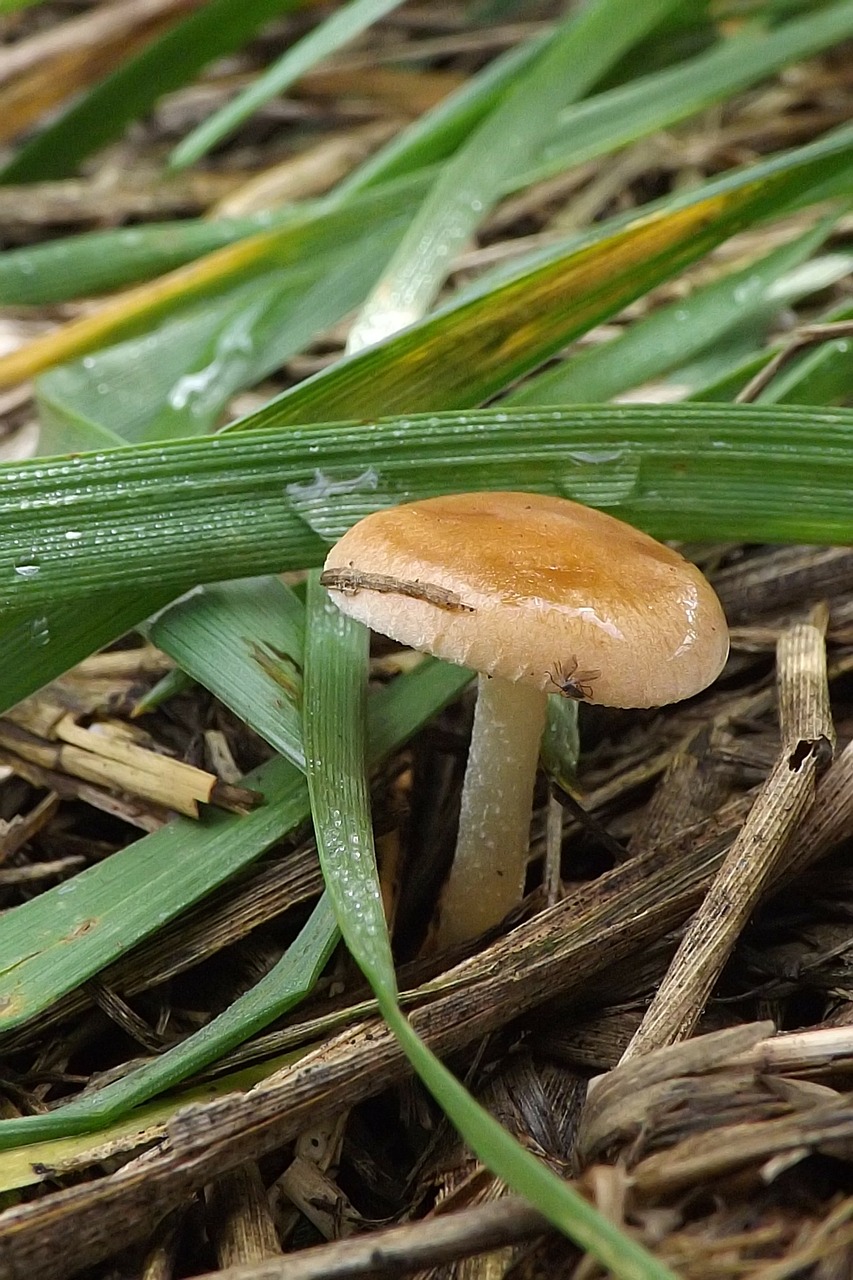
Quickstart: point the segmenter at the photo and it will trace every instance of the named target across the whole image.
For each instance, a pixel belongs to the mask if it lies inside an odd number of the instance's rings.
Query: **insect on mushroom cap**
[[[323,579],[341,610],[403,644],[490,675],[531,683],[550,693],[568,679],[567,695],[613,706],[640,707],[661,705],[691,696],[714,681],[728,655],[728,631],[720,602],[700,571],[677,552],[610,515],[561,498],[519,492],[479,492],[433,498],[378,511],[353,526],[328,554]],[[584,677],[570,684],[575,672]]]

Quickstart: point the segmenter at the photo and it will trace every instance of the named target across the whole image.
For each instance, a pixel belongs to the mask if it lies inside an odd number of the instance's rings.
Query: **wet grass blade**
[[[623,0],[594,0],[570,15],[532,65],[519,73],[513,87],[444,167],[354,327],[349,343],[357,350],[419,319],[432,303],[456,255],[494,205],[511,176],[524,169],[530,155],[538,152],[561,106],[582,96],[591,85],[673,8],[673,0],[637,0],[626,10]]]
[[[365,715],[369,634],[365,627],[341,614],[313,574],[309,580],[305,678],[304,734],[310,796],[316,839],[328,892],[344,941],[369,981],[385,1019],[422,1081],[480,1159],[514,1191],[527,1197],[548,1220],[621,1280],[676,1280],[672,1272],[601,1215],[570,1186],[516,1140],[462,1086],[418,1037],[399,1008],[395,973],[376,866],[368,785],[365,764]]]
[[[81,606],[79,601],[47,602],[30,616],[5,618],[0,614],[0,638],[4,659],[0,667],[0,714],[83,659],[134,627],[150,614],[169,605],[176,593],[172,590],[128,590],[126,585]]]
[[[255,578],[240,582],[220,583],[196,592],[159,614],[145,629],[148,638],[199,683],[211,691],[243,721],[299,769],[304,769],[300,709],[304,606],[292,590],[275,578]]]
[[[509,279],[482,280],[471,295],[392,338],[340,362],[280,396],[264,411],[265,421],[304,423],[338,416],[443,409],[481,403],[592,327],[698,258],[733,233],[791,207],[807,204],[812,190],[825,198],[828,179],[849,191],[853,164],[853,130],[848,129],[809,147],[725,177],[680,200],[621,219],[616,229],[607,227],[536,256],[533,262],[515,268]],[[255,426],[256,414],[234,427]]]
[[[258,233],[218,249],[194,262],[111,300],[93,314],[70,323],[20,349],[11,360],[0,359],[0,385],[35,375],[54,365],[146,330],[178,309],[272,271],[283,272],[288,268],[301,269],[315,257],[338,249],[348,242],[355,248],[366,227],[378,234],[386,222],[405,215],[425,180],[419,175],[364,192],[340,210],[327,206],[320,212],[314,207],[280,227]]]
[[[797,297],[797,290],[825,288],[828,282],[821,274],[810,287],[808,274],[793,271],[823,243],[837,220],[828,219],[759,260],[695,290],[688,298],[662,306],[624,330],[617,338],[569,358],[510,393],[505,402],[515,405],[590,403],[607,400],[650,379],[661,377],[714,343],[720,342],[731,329],[749,325],[758,331],[768,328],[777,314]],[[831,267],[839,280],[853,268],[853,257],[838,254]],[[786,286],[785,277],[794,274]]]
[[[128,441],[159,440],[214,431],[232,394],[257,383],[362,302],[404,230],[403,218],[389,219],[337,251],[319,254],[288,270],[268,270],[262,276],[189,307],[181,307],[154,330],[108,347],[80,360],[48,371],[36,384],[42,420],[41,452],[63,452],[79,418],[99,423],[107,422]]]
[[[41,459],[0,469],[0,609],[29,614],[125,586],[129,576],[143,589],[183,591],[197,582],[309,567],[321,562],[329,545],[356,520],[382,506],[439,493],[513,487],[559,494],[612,511],[659,537],[845,542],[850,538],[853,479],[853,411],[794,406],[644,405],[485,411],[263,430],[51,460]]]

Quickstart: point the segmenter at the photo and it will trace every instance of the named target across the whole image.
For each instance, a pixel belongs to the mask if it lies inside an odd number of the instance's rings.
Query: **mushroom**
[[[533,493],[483,492],[437,497],[378,511],[353,526],[328,554],[322,580],[343,612],[405,645],[478,671],[478,696],[463,791],[457,848],[441,909],[438,942],[448,946],[465,941],[498,924],[523,896],[534,782],[549,693],[619,707],[650,707],[678,701],[700,692],[718,676],[728,655],[728,632],[720,602],[698,569],[675,551],[609,515],[567,500]]]

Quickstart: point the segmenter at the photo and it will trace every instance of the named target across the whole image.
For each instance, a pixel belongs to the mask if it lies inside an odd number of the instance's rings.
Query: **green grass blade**
[[[592,0],[581,9],[573,12],[536,61],[517,76],[517,83],[445,166],[364,309],[349,339],[356,350],[418,320],[431,304],[455,256],[497,200],[509,176],[521,170],[552,128],[553,117],[565,103],[577,99],[673,6],[673,0],[635,0],[627,11],[622,0]]]
[[[98,310],[53,331],[0,360],[0,383],[35,376],[52,366],[147,330],[156,322],[202,299],[210,299],[268,273],[308,270],[319,255],[339,252],[347,243],[355,247],[365,234],[378,234],[394,220],[405,216],[417,192],[423,188],[424,176],[419,174],[363,192],[339,210],[327,204],[319,209],[315,206],[284,224],[231,243],[155,281],[149,282],[103,304]]]
[[[296,767],[304,770],[300,710],[304,607],[293,591],[275,578],[256,578],[241,582],[219,583],[187,596],[155,617],[145,630],[151,642],[175,660],[182,669],[209,690]]]
[[[336,188],[336,197],[347,198],[355,191],[404,175],[446,159],[470,133],[497,105],[511,88],[518,74],[537,57],[552,37],[550,33],[532,38],[495,59],[434,107],[405,128],[393,139],[360,166]]]
[[[273,401],[280,421],[301,422],[344,416],[458,407],[479,403],[498,392],[579,335],[698,258],[737,230],[784,211],[791,203],[803,204],[829,177],[850,189],[853,131],[848,129],[813,145],[724,177],[672,204],[639,212],[613,230],[607,227],[536,256],[533,262],[516,268],[509,279],[481,282],[473,294],[396,336],[340,362]],[[256,425],[257,414],[235,427]]]
[[[283,760],[273,760],[247,776],[244,784],[262,793],[265,802],[245,817],[210,810],[197,822],[180,818],[8,913],[0,937],[0,1034],[19,1027],[163,926],[258,857],[277,840],[303,823],[307,815],[307,795],[302,774]]]
[[[174,1087],[213,1062],[301,1002],[313,989],[338,940],[338,932],[330,905],[324,895],[288,951],[258,983],[204,1027],[159,1056],[139,1066],[128,1075],[48,1113],[0,1121],[0,1150],[99,1130],[119,1121],[129,1112],[158,1094]]]
[[[814,252],[830,232],[836,219],[824,220],[799,237],[757,261],[696,290],[687,298],[658,308],[648,316],[626,328],[619,337],[566,360],[510,393],[506,401],[514,405],[590,403],[609,399],[624,391],[678,367],[713,343],[719,343],[732,328],[768,329],[775,315],[797,297],[798,282],[804,277],[795,275],[789,288],[783,283],[786,276]],[[839,261],[833,264],[840,279],[852,269],[853,257],[838,254]],[[822,277],[813,287],[827,287]]]
[[[147,616],[168,605],[177,593],[173,590],[128,591],[126,585],[86,601],[46,602],[27,617],[0,618],[0,642],[4,659],[0,666],[0,714],[90,655],[133,628]]]
[[[677,66],[641,78],[570,107],[562,113],[553,137],[519,180],[519,185],[528,185],[590,159],[594,159],[687,118],[772,75],[787,64],[810,57],[853,34],[853,3],[848,0],[794,19],[768,31],[756,28],[729,38],[712,49]]]
[[[78,447],[79,422],[106,427],[128,443],[208,433],[233,390],[256,380],[259,351],[272,312],[276,320],[293,309],[332,266],[329,254],[320,255],[316,266],[270,272],[189,306],[179,307],[152,331],[116,342],[79,360],[56,366],[36,381],[36,394],[42,423],[41,452],[58,454]],[[285,348],[281,356],[285,359],[294,352]]]
[[[81,160],[120,135],[127,124],[147,112],[161,95],[192,81],[198,72],[211,61],[241,47],[266,21],[300,7],[305,0],[210,0],[202,7],[129,60],[28,143],[17,154],[0,174],[0,182],[15,183],[64,177],[74,173]]]
[[[761,404],[782,403],[796,404],[847,405],[850,399],[851,373],[850,347],[843,336],[821,342],[796,356],[778,372],[757,398]],[[690,387],[689,401],[731,402],[783,347],[783,342],[770,347],[760,350],[738,351],[732,359],[726,360],[724,351],[721,364],[711,358],[674,375],[678,381]],[[816,322],[853,319],[853,306],[840,306],[818,318]]]
[[[50,460],[37,460],[0,469],[0,609],[30,613],[125,586],[129,576],[142,588],[182,591],[195,582],[308,567],[322,562],[329,544],[356,520],[381,507],[438,493],[513,487],[554,493],[606,508],[661,537],[844,542],[849,538],[853,463],[853,412],[796,406],[636,405],[487,411],[255,431]]]
[[[180,169],[192,164],[274,97],[282,93],[315,65],[354,39],[371,25],[399,6],[402,0],[351,0],[290,48],[243,92],[190,133],[173,152],[170,161],[171,168]]]
[[[296,1050],[237,1071],[226,1074],[134,1109],[130,1114],[92,1134],[86,1132],[13,1147],[0,1153],[0,1193],[43,1183],[61,1175],[60,1171],[90,1167],[101,1158],[104,1148],[110,1148],[115,1154],[138,1151],[145,1142],[165,1135],[169,1123],[181,1109],[198,1102],[207,1102],[230,1093],[244,1092],[296,1061],[303,1054]]]
[[[259,278],[177,311],[154,330],[50,371],[36,382],[40,405],[51,408],[42,414],[44,453],[67,450],[66,433],[81,416],[89,422],[104,423],[130,441],[156,440],[207,433],[216,427],[233,393],[255,384],[362,302],[404,230],[403,218],[391,219],[333,253],[320,254],[292,270],[271,269]]]
[[[551,1222],[622,1280],[675,1280],[674,1274],[597,1213],[582,1197],[516,1140],[475,1101],[418,1037],[397,1005],[397,985],[376,866],[365,758],[365,694],[367,682],[368,633],[365,627],[341,614],[313,574],[309,580],[305,678],[304,734],[313,820],[324,879],[344,941],[369,981],[386,1020],[418,1074],[476,1154],[515,1191],[527,1197]]]
[[[523,1146],[482,1107],[419,1038],[399,1008],[386,1002],[382,1013],[414,1069],[461,1135],[483,1163],[513,1190],[527,1199],[559,1230],[619,1280],[677,1280],[675,1273],[606,1218],[572,1187]]]
[[[853,383],[853,343],[847,335],[834,338],[828,338],[803,351],[779,371],[757,399],[763,404],[847,404],[850,400],[850,390]],[[853,306],[848,305],[834,308],[816,323],[853,320]]]
[[[201,256],[268,228],[272,220],[268,214],[252,218],[211,220],[197,219],[171,223],[150,223],[143,226],[85,233],[3,252],[0,256],[0,305],[42,305],[109,291],[174,269]]]
[[[386,926],[373,844],[368,783],[365,771],[366,706],[369,630],[341,614],[319,582],[318,574],[309,577],[307,605],[308,621],[304,668],[303,731],[307,779],[318,851],[330,900],[344,940],[376,993],[396,1000],[396,979]]]
[[[163,223],[78,235],[0,254],[0,304],[41,304],[90,295],[170,271],[260,233],[290,228],[295,251],[277,259],[277,264],[304,265],[371,230],[377,232],[386,220],[409,216],[428,185],[430,173],[407,175],[348,198],[345,209],[338,197],[328,197],[241,219],[217,220],[197,219],[179,223]],[[280,248],[287,244],[287,234],[278,242]]]
[[[0,934],[0,1035],[22,1025],[193,905],[262,854],[272,844],[305,824],[310,811],[305,778],[294,766],[279,758],[260,767],[244,779],[245,785],[263,793],[264,803],[245,817],[208,810],[198,823],[181,818],[6,914]],[[462,690],[471,677],[466,670],[430,661],[377,694],[370,715],[371,760],[376,764],[396,749]]]
[[[0,14],[4,14],[13,12],[30,7],[43,2],[43,0],[0,0]]]

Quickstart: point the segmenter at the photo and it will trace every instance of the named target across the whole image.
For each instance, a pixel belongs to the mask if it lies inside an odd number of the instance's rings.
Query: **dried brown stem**
[[[830,714],[825,651],[825,618],[822,626],[798,623],[780,638],[777,652],[779,699],[782,746],[776,763],[760,790],[756,803],[687,931],[667,973],[623,1057],[623,1061],[686,1038],[693,1032],[713,987],[746,922],[782,864],[791,836],[812,804],[817,773],[831,751],[835,736]]]

